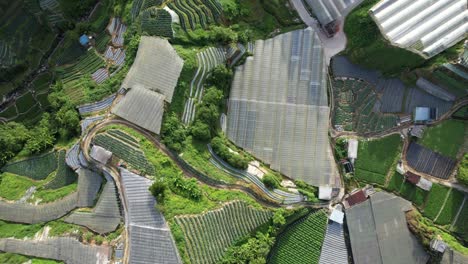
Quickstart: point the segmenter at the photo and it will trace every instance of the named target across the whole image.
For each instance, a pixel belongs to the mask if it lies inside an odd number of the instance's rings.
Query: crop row
[[[137,148],[139,148],[139,145],[137,139],[136,139],[132,136],[126,133],[121,130],[116,129],[112,129],[107,131],[108,134],[119,139],[119,140],[124,141],[124,142]]]
[[[62,79],[64,83],[72,81],[78,79],[86,74],[90,74],[94,72],[98,69],[105,66],[103,59],[97,55],[94,51],[89,51],[83,56],[81,56],[78,62],[71,66],[58,68],[57,71]]]
[[[282,233],[278,237],[273,249],[271,250],[272,254],[269,259],[269,263],[318,263],[327,225],[327,215],[323,209],[308,215],[294,223]]]
[[[202,28],[206,28],[208,24],[215,23],[219,22],[221,11],[219,4],[214,0],[175,0],[167,5],[176,12],[180,19],[181,27],[185,30],[189,29],[194,30],[199,24]]]
[[[151,164],[146,158],[144,154],[140,149],[133,147],[119,139],[108,134],[98,134],[94,139],[94,143],[110,151],[114,154],[128,163],[132,167],[145,173],[152,175],[154,174],[154,168]]]
[[[173,37],[172,24],[172,19],[170,14],[166,10],[162,9],[151,8],[144,11],[143,12],[140,17],[141,25],[141,31],[153,36],[161,36],[171,38]]]
[[[44,155],[23,160],[5,165],[1,170],[5,172],[9,172],[15,174],[28,177],[35,180],[40,180],[44,179],[51,173],[57,169],[57,158],[55,152],[51,152]]]
[[[73,183],[77,181],[77,176],[73,170],[66,164],[66,152],[65,150],[61,150],[58,154],[58,168],[55,177],[48,183],[44,186],[45,188],[50,189],[57,189],[68,185]]]
[[[226,250],[232,243],[248,234],[269,220],[272,212],[254,209],[243,202],[235,201],[224,206],[220,209],[208,212],[201,215],[176,217],[176,223],[182,228],[186,241],[188,254],[192,263],[215,263],[222,257]]]

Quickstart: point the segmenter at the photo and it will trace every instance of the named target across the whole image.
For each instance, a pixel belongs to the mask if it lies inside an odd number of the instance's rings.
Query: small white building
[[[353,164],[354,164],[355,159],[357,159],[358,149],[358,140],[356,139],[349,139],[348,144],[348,157]]]
[[[99,146],[95,145],[94,145],[91,150],[91,152],[90,156],[95,160],[103,164],[107,164],[108,162],[112,156],[112,152],[109,151]]]
[[[416,185],[417,186],[422,189],[428,191],[432,188],[432,182],[430,180],[424,179],[422,176],[419,181]]]
[[[332,191],[333,191],[332,187],[328,186],[320,186],[319,189],[319,199],[322,200],[331,200],[332,196]]]
[[[342,206],[340,205],[338,205],[333,208],[332,212],[329,217],[330,220],[340,224],[343,224],[344,214],[342,210]]]

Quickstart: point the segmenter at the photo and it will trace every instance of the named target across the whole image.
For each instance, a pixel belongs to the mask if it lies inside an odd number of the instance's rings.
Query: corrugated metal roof
[[[327,231],[326,232],[324,241],[322,246],[319,264],[348,264],[348,254],[344,236],[343,227],[342,225],[334,222],[330,222],[327,227]]]
[[[350,237],[354,261],[357,264],[376,264],[380,263],[387,264],[404,264],[408,263],[421,264],[426,263],[429,257],[417,240],[410,232],[406,224],[405,211],[411,209],[411,203],[397,196],[384,192],[378,192],[370,196],[369,200],[346,210],[346,216]]]

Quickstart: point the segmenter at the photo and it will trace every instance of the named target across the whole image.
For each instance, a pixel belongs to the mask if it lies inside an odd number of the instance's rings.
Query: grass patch
[[[399,193],[404,180],[404,176],[399,173],[396,170],[393,175],[388,184],[387,189],[394,192]]]
[[[463,121],[455,120],[447,120],[433,127],[429,127],[424,133],[423,139],[417,142],[422,145],[435,151],[441,154],[455,159],[457,155],[459,149],[463,144],[464,140],[465,128],[465,124]]]
[[[421,207],[423,206],[428,193],[428,192],[420,188],[416,188],[415,192],[412,199],[413,202],[416,206]]]
[[[380,0],[365,0],[347,16],[344,26],[344,30],[347,36],[347,47],[345,51],[346,55],[348,55],[352,62],[363,66],[370,69],[375,69],[380,71],[386,75],[399,75],[400,73],[419,66],[423,64],[425,60],[417,54],[404,49],[393,46],[382,36],[376,24],[372,19],[368,12],[371,7],[376,4]]]
[[[455,222],[451,230],[455,233],[467,242],[468,242],[468,226],[466,223],[466,219],[468,219],[468,201],[466,201],[461,211],[456,223]]]
[[[379,139],[359,142],[358,155],[355,166],[356,167],[355,174],[356,178],[369,182],[373,182],[382,185],[385,183],[385,177],[393,164],[401,148],[401,141],[399,135],[392,135]]]
[[[30,257],[17,254],[9,253],[0,253],[0,263],[15,264],[19,264],[28,263],[29,260],[31,260],[31,264],[55,264],[64,263],[59,261],[44,259],[32,258]]]
[[[458,191],[454,189],[453,188],[450,194],[445,204],[445,205],[436,221],[434,222],[437,224],[444,225],[451,224],[459,210],[464,198],[464,193]]]
[[[433,220],[436,217],[440,210],[442,206],[446,196],[450,189],[450,188],[443,186],[439,184],[433,184],[431,189],[429,192],[426,204],[423,211],[423,215]]]
[[[77,183],[75,183],[56,189],[47,189],[41,188],[36,192],[35,192],[33,196],[34,200],[41,199],[41,203],[46,203],[58,200],[76,191],[77,189]]]
[[[34,235],[42,229],[44,225],[43,223],[39,224],[22,224],[10,223],[3,221],[0,220],[0,238],[15,238],[22,239],[27,237],[30,238],[34,237]]]
[[[400,193],[403,198],[407,200],[412,201],[413,197],[414,194],[417,188],[417,187],[409,182],[404,182],[401,188]]]
[[[36,184],[35,182],[25,177],[20,176],[9,173],[4,173],[0,175],[0,196],[5,199],[13,201],[20,199],[25,193],[28,189]]]

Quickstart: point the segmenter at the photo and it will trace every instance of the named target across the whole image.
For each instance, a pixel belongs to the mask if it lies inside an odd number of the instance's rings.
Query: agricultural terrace
[[[221,22],[222,12],[222,8],[220,4],[217,0],[172,0],[166,5],[171,9],[178,15],[180,21],[180,25],[183,30],[194,30],[200,28],[205,29],[211,24],[216,24]]]
[[[187,252],[192,263],[215,263],[222,258],[227,248],[236,241],[254,231],[255,229],[269,221],[272,215],[269,211],[255,209],[240,201],[234,201],[223,206],[222,208],[204,213],[200,215],[190,216],[179,216],[175,218],[175,222],[180,226],[184,234]]]
[[[398,117],[393,114],[383,114],[385,105],[396,105],[389,101],[389,96],[384,94],[380,95],[377,94],[374,86],[364,81],[348,79],[333,79],[332,84],[333,88],[335,105],[333,121],[336,130],[355,131],[359,133],[366,133],[381,132],[395,127],[397,123]],[[401,111],[401,100],[400,107],[397,112]]]
[[[454,120],[447,120],[435,126],[432,126],[425,129],[423,138],[420,140],[418,140],[418,143],[430,149],[443,155],[451,158],[456,159],[458,152],[460,148],[463,144],[464,140],[466,125],[464,121]]]
[[[138,140],[120,130],[109,130],[104,133],[98,134],[93,140],[94,144],[98,145],[112,152],[114,155],[128,163],[129,167],[137,170],[144,175],[145,174],[154,175],[154,167],[150,164],[145,155],[141,149]]]
[[[382,138],[370,140],[362,140],[359,142],[358,157],[355,163],[355,177],[359,180],[371,183],[375,183],[381,185],[385,184],[387,175],[389,172],[391,167],[395,164],[397,156],[398,156],[401,150],[402,144],[399,133]]]
[[[152,8],[148,8],[142,12],[139,18],[140,22],[141,31],[146,33],[152,36],[159,36],[163,37],[172,38],[173,36],[172,22],[172,18],[169,12],[163,9]]]
[[[280,233],[275,244],[270,252],[269,260],[268,263],[276,264],[297,263],[319,263],[320,254],[326,231],[328,219],[326,212],[323,210],[319,210],[304,217],[291,224],[286,230]]]

